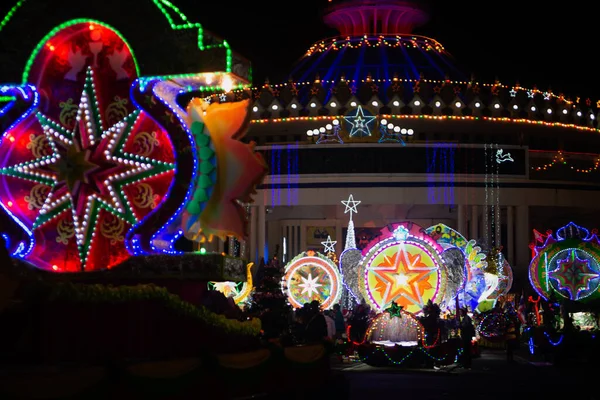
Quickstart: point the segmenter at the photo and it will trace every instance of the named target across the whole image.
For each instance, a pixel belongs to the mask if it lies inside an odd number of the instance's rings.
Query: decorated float
[[[249,63],[232,51],[227,41],[211,35],[167,0],[150,0],[134,3],[100,2],[79,2],[75,5],[33,0],[18,0],[0,24],[0,52],[6,62],[2,78],[16,83],[0,85],[0,231],[7,253],[0,272],[0,309],[3,325],[1,354],[5,362],[87,365],[117,364],[130,379],[127,390],[133,397],[140,390],[159,384],[176,390],[207,366],[206,355],[221,356],[223,368],[240,368],[259,348],[259,319],[236,319],[215,313],[200,303],[210,281],[215,289],[235,293],[234,302],[242,305],[252,289],[250,267],[243,259],[215,252],[183,252],[177,245],[182,237],[198,242],[227,237],[245,238],[247,221],[244,206],[266,173],[266,164],[251,144],[242,143],[248,125],[250,100],[242,90],[249,84]],[[110,379],[114,372],[96,366],[89,370],[61,371],[62,380],[51,380],[44,373],[4,376],[0,396],[26,398],[39,396],[39,392],[59,398],[120,384]],[[32,324],[19,323],[23,315],[34,315]],[[206,97],[190,99],[190,91],[203,92]],[[27,380],[48,383],[24,386],[18,383]]]

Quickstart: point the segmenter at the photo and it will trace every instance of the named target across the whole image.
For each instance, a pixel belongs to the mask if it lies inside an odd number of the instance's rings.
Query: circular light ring
[[[381,312],[388,304],[381,296],[374,293],[376,291],[369,279],[373,273],[373,268],[377,258],[392,247],[397,247],[399,251],[401,247],[414,247],[426,255],[426,260],[430,265],[435,281],[435,287],[432,287],[433,293],[430,299],[435,302],[437,299],[442,298],[445,291],[445,279],[441,279],[445,273],[445,268],[440,256],[439,250],[426,241],[416,237],[409,235],[405,240],[399,240],[393,237],[381,241],[370,249],[363,259],[360,266],[363,279],[361,279],[361,291],[364,298],[368,300],[371,305]],[[414,300],[422,300],[421,307],[413,302],[413,306],[405,306],[405,310],[416,314],[422,311],[422,307],[430,298],[423,298],[423,293],[418,293],[420,298]],[[426,279],[430,282],[434,279]]]
[[[591,261],[595,261],[595,270],[600,272],[600,246],[597,242],[591,241],[585,241],[578,239],[567,239],[556,241],[551,240],[546,246],[535,248],[537,253],[532,260],[529,267],[529,277],[531,285],[538,294],[546,300],[548,300],[553,292],[555,292],[565,298],[570,298],[570,296],[566,296],[563,290],[556,290],[555,286],[551,283],[551,279],[546,269],[551,271],[555,269],[557,256],[570,250],[574,250],[585,254]],[[576,298],[580,300],[596,298],[600,296],[600,290],[590,291],[586,295]],[[547,262],[548,268],[546,266]]]
[[[590,264],[590,269],[600,276],[600,268],[597,259],[589,253],[578,248],[571,248],[567,249],[564,249],[555,254],[550,260],[548,264],[548,271],[551,273],[560,267],[558,263],[568,257],[571,251],[576,252],[576,256],[578,259],[588,261]],[[569,296],[565,295],[565,288],[561,288],[559,283],[556,278],[549,277],[549,284],[558,294],[565,298],[576,301],[584,299],[595,293],[600,285],[600,280],[598,277],[590,279],[587,289],[580,289],[575,293],[569,292]]]
[[[292,260],[286,265],[284,277],[285,292],[291,305],[295,308],[302,308],[304,304],[313,300],[318,300],[321,305],[322,309],[329,309],[335,304],[339,302],[342,291],[342,280],[337,266],[333,261],[321,254],[312,252],[307,252],[301,254]],[[302,293],[302,289],[298,286],[307,279],[310,272],[310,278],[317,281],[320,289],[317,294],[310,291],[307,296]]]

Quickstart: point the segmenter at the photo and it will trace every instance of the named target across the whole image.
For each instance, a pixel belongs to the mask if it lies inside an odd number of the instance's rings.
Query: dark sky
[[[479,80],[491,82],[497,75],[502,83],[511,84],[518,80],[524,88],[536,84],[544,91],[550,87],[556,93],[562,92],[573,97],[600,99],[600,64],[595,62],[599,50],[598,31],[598,7],[594,1],[571,0],[566,2],[553,2],[538,0],[466,0],[452,1],[430,0],[432,15],[430,23],[414,32],[437,39],[459,62],[475,73]],[[254,70],[254,84],[261,85],[267,75],[273,83],[286,81],[292,65],[316,41],[337,34],[321,22],[321,11],[329,4],[327,0],[282,0],[278,1],[218,0],[171,0],[193,21],[200,22],[207,29],[227,39],[234,50],[252,61]],[[0,12],[12,4],[17,0],[0,0]],[[141,2],[150,0],[123,0]]]
[[[560,7],[552,6],[554,2],[525,0],[477,1],[470,0],[454,1],[431,0],[432,16],[430,23],[414,32],[437,39],[462,64],[468,67],[482,80],[492,81],[497,75],[502,83],[511,84],[518,80],[522,86],[530,87],[536,84],[541,90],[551,88],[556,93],[563,92],[567,95],[589,97],[595,100],[600,98],[600,65],[593,60],[598,56],[598,16],[594,2],[571,1],[558,3]],[[285,81],[293,63],[315,42],[336,33],[321,22],[320,12],[328,4],[327,0],[267,1],[235,1],[235,7],[222,0],[207,7],[204,0],[174,0],[190,18],[194,17],[208,29],[229,40],[232,48],[253,61],[255,84],[261,84],[267,75],[273,83]]]

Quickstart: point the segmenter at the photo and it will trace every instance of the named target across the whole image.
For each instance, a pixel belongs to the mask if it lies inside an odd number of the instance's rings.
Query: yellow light
[[[230,76],[229,75],[225,75],[221,80],[220,87],[226,92],[230,92],[233,88],[233,82]]]

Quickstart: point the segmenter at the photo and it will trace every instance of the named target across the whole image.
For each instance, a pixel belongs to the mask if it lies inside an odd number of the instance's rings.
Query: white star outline
[[[342,200],[341,203],[346,207],[344,213],[346,213],[350,212],[350,218],[352,218],[352,213],[358,213],[357,208],[357,206],[362,202],[360,201],[355,201],[353,197],[353,194],[350,194],[348,200]]]
[[[317,283],[318,277],[317,275],[314,279],[312,276],[312,273],[309,273],[307,277],[308,278],[301,277],[301,278],[303,282],[297,286],[302,287],[302,291],[301,294],[304,294],[308,292],[308,297],[312,297],[312,293],[318,294],[318,292],[317,288],[323,286],[322,284]]]
[[[321,243],[324,247],[324,253],[327,254],[330,252],[331,252],[335,253],[335,249],[334,247],[336,243],[337,245],[337,241],[332,241],[330,236],[328,234],[327,240]]]
[[[371,130],[368,124],[373,124],[376,118],[375,116],[366,116],[363,109],[361,105],[358,105],[355,114],[350,116],[343,116],[344,120],[349,123],[352,127],[349,136],[352,137],[356,136],[358,137],[371,136]]]

